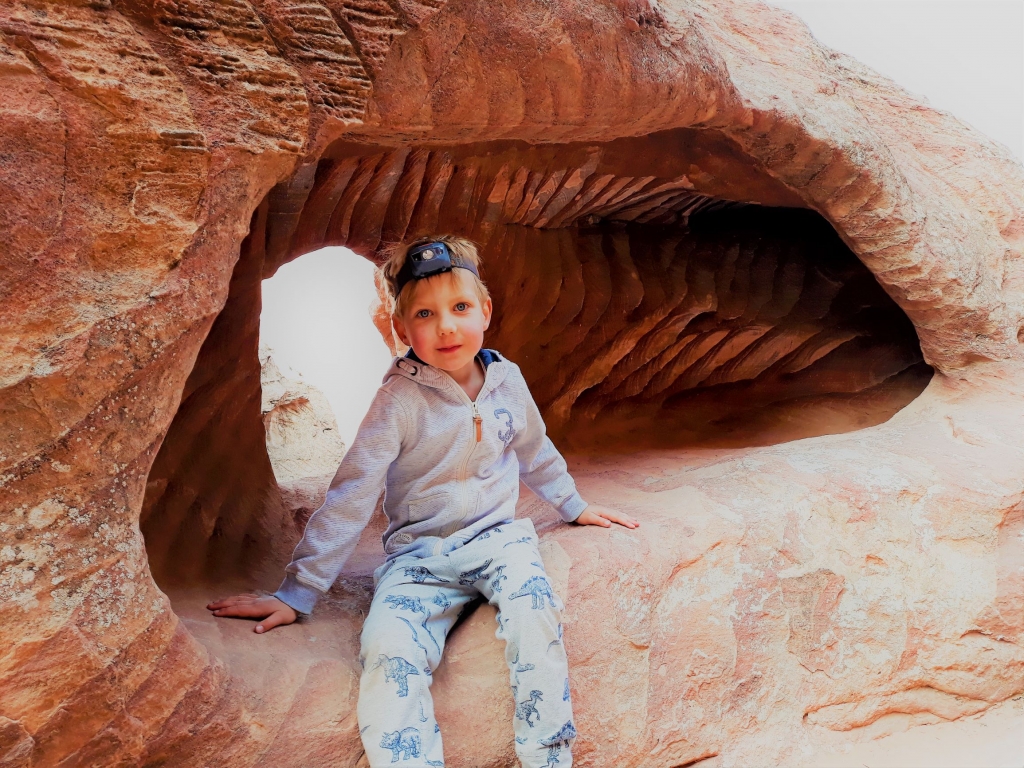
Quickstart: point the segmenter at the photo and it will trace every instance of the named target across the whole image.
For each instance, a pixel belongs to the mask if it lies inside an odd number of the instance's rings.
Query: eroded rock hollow
[[[1015,541],[1024,523],[1022,364],[1024,173],[1003,148],[814,40],[794,18],[755,2],[466,3],[405,1],[112,4],[12,3],[0,11],[4,175],[0,382],[0,638],[0,763],[7,765],[357,765],[357,638],[379,552],[376,519],[343,577],[311,621],[262,636],[205,615],[206,600],[241,585],[273,587],[310,511],[284,497],[268,457],[258,350],[260,283],[284,263],[324,245],[343,245],[374,261],[386,242],[443,230],[478,242],[498,312],[487,342],[520,364],[587,497],[628,511],[644,521],[639,534],[563,527],[536,499],[521,504],[542,533],[545,562],[568,606],[565,624],[578,726],[578,765],[673,766],[790,759],[801,746],[973,713],[1024,690],[1024,562]],[[434,688],[450,766],[512,766],[511,701],[491,608],[481,606],[454,632]]]

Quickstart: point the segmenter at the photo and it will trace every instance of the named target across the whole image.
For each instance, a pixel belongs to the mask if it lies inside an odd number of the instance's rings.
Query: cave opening
[[[495,316],[485,342],[521,366],[557,444],[571,454],[626,454],[645,449],[745,448],[858,429],[884,422],[921,392],[931,376],[912,323],[826,220],[717,132],[681,129],[598,144],[535,145],[508,140],[464,145],[402,144],[371,137],[338,141],[271,191],[254,213],[224,308],[214,322],[186,386],[179,410],[150,474],[141,522],[154,574],[161,586],[245,576],[273,585],[300,534],[303,520],[287,511],[270,466],[261,416],[258,335],[262,281],[285,263],[324,246],[344,246],[375,263],[383,245],[425,233],[466,235],[481,247],[484,275],[495,301]]]

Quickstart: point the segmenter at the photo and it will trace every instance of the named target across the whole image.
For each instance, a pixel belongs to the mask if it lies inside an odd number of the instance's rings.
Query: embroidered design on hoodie
[[[498,431],[498,438],[504,443],[506,447],[510,444],[516,433],[511,412],[504,408],[499,408],[494,411],[494,417],[499,418],[504,415],[506,419],[506,429]]]

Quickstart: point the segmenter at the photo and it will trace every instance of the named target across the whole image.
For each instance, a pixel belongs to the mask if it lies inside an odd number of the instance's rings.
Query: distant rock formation
[[[331,481],[345,453],[345,446],[338,432],[336,420],[327,398],[321,391],[301,380],[286,378],[275,363],[270,348],[261,347],[260,351],[263,424],[265,428],[267,452],[285,505],[301,524],[322,504]]]

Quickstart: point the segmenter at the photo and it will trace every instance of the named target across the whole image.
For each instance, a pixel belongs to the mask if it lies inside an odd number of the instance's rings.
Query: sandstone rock
[[[338,433],[337,424],[329,402],[322,392],[299,379],[286,378],[275,363],[270,348],[260,348],[262,404],[261,408],[266,436],[267,451],[283,501],[292,514],[304,520],[323,503],[328,488],[345,453],[345,446]]]
[[[312,620],[257,637],[246,622],[214,621],[201,607],[212,597],[243,586],[274,587],[302,527],[282,498],[266,446],[258,352],[260,282],[283,263],[321,245],[348,245],[371,260],[387,240],[440,229],[476,238],[499,309],[489,342],[521,364],[588,497],[630,511],[644,523],[636,533],[565,527],[527,497],[522,508],[541,528],[545,559],[565,603],[581,767],[794,764],[793,751],[871,736],[890,725],[963,717],[1024,690],[1021,529],[1024,519],[1024,171],[1005,149],[845,56],[820,46],[794,17],[751,0],[303,2],[61,3],[20,0],[0,6],[1,221],[8,240],[0,268],[0,761],[15,765],[356,765],[361,755],[355,718],[356,640],[379,551],[377,518],[348,570]],[[511,765],[510,694],[489,607],[481,606],[454,633],[437,682],[438,711],[451,768]]]

